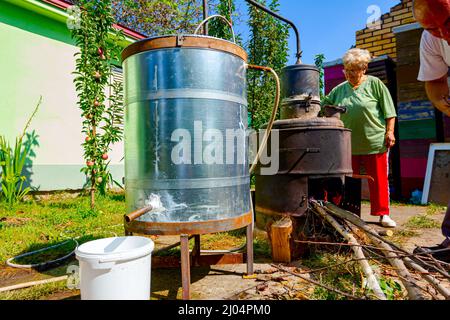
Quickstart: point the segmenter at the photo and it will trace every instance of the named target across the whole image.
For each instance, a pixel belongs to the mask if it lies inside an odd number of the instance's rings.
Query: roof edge
[[[122,25],[116,23],[112,26],[115,28],[123,31],[125,35],[129,37],[134,40],[141,40],[147,38],[146,36],[136,31]],[[73,5],[74,4],[72,4],[64,0],[39,0],[42,2],[62,10],[68,10],[66,9]]]
[[[341,58],[333,61],[330,61],[323,64],[324,68],[335,67],[333,66],[343,65],[343,59]],[[370,63],[372,63],[385,60],[390,58],[389,55],[382,55],[372,58],[372,59]]]
[[[401,25],[403,26],[394,27],[392,30],[394,34],[402,33],[405,32],[415,30],[422,29],[422,26],[418,23],[411,23],[413,24]]]

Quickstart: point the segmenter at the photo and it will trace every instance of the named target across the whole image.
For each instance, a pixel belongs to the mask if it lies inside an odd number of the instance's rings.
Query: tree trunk
[[[90,204],[92,211],[95,207],[95,189],[92,185],[90,192]],[[92,181],[93,186],[95,182],[95,180],[94,182],[95,178],[93,175],[91,182]]]
[[[291,234],[293,230],[293,225],[291,219],[287,217],[285,217],[272,225],[270,229],[271,239],[272,257],[274,262],[283,263],[290,263],[292,259],[291,254],[291,244],[290,246],[291,238]]]

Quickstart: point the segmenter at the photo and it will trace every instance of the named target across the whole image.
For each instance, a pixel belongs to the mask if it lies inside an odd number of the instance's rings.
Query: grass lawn
[[[114,193],[104,197],[96,196],[96,210],[91,210],[89,196],[75,195],[63,192],[47,196],[35,196],[10,208],[4,203],[0,202],[0,287],[29,281],[16,280],[11,282],[7,275],[1,273],[2,268],[9,273],[20,273],[21,269],[6,268],[6,260],[18,255],[60,244],[65,244],[60,247],[15,260],[13,262],[19,264],[34,264],[59,258],[68,254],[75,248],[75,243],[67,240],[74,238],[81,244],[96,239],[124,235],[123,218],[126,209],[125,202],[125,197],[123,193]],[[245,244],[245,229],[228,232],[202,236],[202,250],[224,250],[239,247]],[[59,282],[0,294],[0,300],[7,299],[39,299],[60,292],[67,291],[66,282]],[[264,258],[270,257],[270,248],[265,238],[256,236],[254,244],[256,256]],[[65,275],[65,269],[69,263],[76,263],[73,258],[58,268],[42,272],[38,278]],[[161,255],[179,255],[179,248],[175,248],[167,252],[161,253]],[[191,248],[195,242],[191,240]]]
[[[97,197],[96,210],[90,210],[89,197],[80,196],[76,197],[61,193],[38,200],[34,199],[18,204],[11,209],[5,203],[0,203],[0,263],[4,264],[7,259],[21,254],[65,242],[67,239],[74,238],[81,244],[90,240],[118,235],[123,235],[123,215],[125,211],[124,194],[112,194],[105,197]],[[56,250],[49,251],[50,256],[44,253],[34,257],[27,257],[16,261],[22,264],[31,262],[35,263],[67,253],[74,249],[75,244],[70,242]]]
[[[5,203],[0,203],[0,287],[23,282],[20,278],[9,279],[1,273],[2,269],[8,272],[20,273],[20,269],[5,268],[6,259],[25,253],[65,242],[71,238],[76,238],[79,244],[96,239],[124,235],[123,216],[125,212],[125,197],[123,193],[115,193],[104,197],[96,196],[96,210],[90,210],[90,201],[88,196],[76,196],[65,192],[48,196],[36,196],[23,203],[18,204],[12,208],[8,208]],[[311,256],[302,260],[302,265],[310,269],[321,269],[313,275],[317,280],[346,292],[361,295],[366,293],[364,281],[359,265],[355,262],[342,264],[351,258],[351,253],[345,250],[341,252],[317,252]],[[0,294],[0,299],[39,299],[64,297],[68,292],[65,281]],[[221,250],[239,247],[245,244],[245,229],[202,236],[202,250]],[[400,228],[396,233],[402,240],[417,236],[416,229],[436,227],[436,223],[431,217],[443,211],[442,207],[430,206],[425,214],[410,218],[404,229]],[[378,267],[381,280],[390,299],[403,299],[405,292],[398,287],[398,280],[377,262],[371,259],[371,264]],[[26,264],[52,260],[65,255],[73,250],[76,245],[72,242],[68,242],[64,246],[33,256],[18,259],[15,263]],[[255,232],[254,248],[256,260],[265,261],[270,260],[270,247],[265,237]],[[310,298],[322,300],[343,299],[340,296],[317,287]],[[64,266],[36,275],[44,278],[64,275],[68,263],[75,263],[73,258]],[[175,248],[162,255],[179,255],[179,248]]]
[[[44,199],[32,200],[19,204],[10,210],[4,203],[0,203],[0,263],[4,263],[7,259],[20,254],[63,243],[71,238],[76,238],[79,244],[95,239],[116,236],[123,236],[124,232],[123,225],[123,215],[125,211],[125,199],[123,194],[112,194],[105,197],[96,197],[96,210],[90,210],[89,197],[80,196],[76,197],[61,193]],[[245,244],[245,229],[228,232],[202,236],[202,250],[221,250],[235,248]],[[75,247],[74,242],[69,242],[62,247],[49,251],[50,256],[43,252],[34,257],[33,256],[22,258],[17,262],[24,263],[36,263],[68,253]],[[270,255],[268,244],[261,237],[256,237],[255,244],[255,253],[264,256]],[[173,249],[170,254],[176,253],[180,249]],[[193,246],[194,240],[189,242]]]

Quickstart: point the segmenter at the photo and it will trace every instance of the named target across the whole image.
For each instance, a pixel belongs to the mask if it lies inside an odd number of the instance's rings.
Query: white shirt
[[[446,41],[436,37],[427,31],[425,30],[422,35],[420,50],[420,60],[421,64],[418,79],[420,81],[431,81],[439,79],[446,75],[447,75],[450,64],[450,47]]]

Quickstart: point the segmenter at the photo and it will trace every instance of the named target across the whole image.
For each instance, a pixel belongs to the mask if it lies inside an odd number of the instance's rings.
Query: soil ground
[[[267,298],[266,292],[270,292],[270,296],[273,300],[274,295],[284,299],[306,299],[308,298],[295,291],[290,292],[285,286],[277,286],[272,283],[270,291],[267,284],[267,273],[273,279],[277,275],[276,270],[271,265],[269,261],[256,257],[254,269],[258,274],[257,279],[244,279],[246,265],[213,266],[206,268],[191,268],[191,293],[192,299],[199,300],[247,299],[252,300],[258,300]],[[411,252],[416,246],[431,246],[442,242],[443,237],[438,226],[442,221],[444,213],[441,209],[430,216],[427,207],[421,207],[397,205],[392,205],[392,218],[398,222],[398,227],[394,232],[395,241],[401,243],[404,248]],[[179,269],[159,269],[152,271],[152,299],[159,300],[172,300],[181,298],[181,278]],[[43,273],[31,270],[21,270],[0,266],[0,287],[64,275],[67,266],[63,266],[53,270]],[[310,284],[299,278],[280,273],[279,283],[288,282],[290,288],[300,287],[303,293],[314,289]],[[70,299],[80,299],[79,291],[63,289],[57,292],[41,296],[39,299],[53,300]],[[412,217],[427,216],[436,221],[436,225],[431,228],[424,229],[416,228],[409,223]],[[368,222],[373,223],[376,228],[382,228],[377,226],[378,218],[369,216],[370,206],[364,203],[362,211],[362,218]],[[170,245],[180,240],[175,237],[160,237],[155,241],[158,246]],[[300,260],[297,264],[301,264]]]

